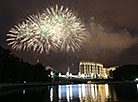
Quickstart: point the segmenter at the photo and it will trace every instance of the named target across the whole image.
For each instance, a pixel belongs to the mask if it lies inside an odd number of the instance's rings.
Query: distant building
[[[79,75],[83,77],[85,77],[89,78],[87,77],[92,78],[107,79],[108,77],[107,73],[105,72],[107,72],[107,68],[105,68],[104,69],[103,64],[95,62],[85,61],[81,61],[79,64]]]
[[[96,62],[85,61],[81,61],[79,64],[79,70],[78,75],[74,75],[71,73],[69,67],[65,75],[63,75],[60,73],[59,72],[59,77],[64,78],[83,78],[86,79],[84,78],[88,79],[86,78],[95,79],[108,79],[109,75],[110,75],[110,71],[112,71],[117,70],[115,69],[119,67],[118,66],[107,68],[104,67],[103,64]]]

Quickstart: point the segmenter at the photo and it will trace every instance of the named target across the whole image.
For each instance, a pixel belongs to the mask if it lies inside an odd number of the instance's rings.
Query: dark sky
[[[0,43],[3,47],[8,48],[17,56],[24,59],[24,61],[30,62],[31,63],[35,63],[38,58],[42,64],[46,66],[50,66],[54,68],[55,70],[64,72],[67,71],[67,68],[70,67],[72,73],[73,71],[74,73],[78,71],[78,65],[79,61],[84,60],[99,62],[103,63],[105,66],[110,66],[128,64],[138,64],[138,0],[0,0]],[[5,40],[6,38],[6,34],[11,27],[15,24],[19,23],[25,20],[27,16],[28,15],[35,14],[38,12],[42,12],[42,9],[44,9],[50,6],[55,3],[68,6],[72,9],[76,11],[80,17],[84,22],[87,26],[88,36],[87,40],[83,47],[78,51],[74,53],[68,53],[62,52],[58,53],[52,52],[48,55],[44,54],[46,53],[41,54],[33,52],[22,51],[20,52],[13,51],[7,44]]]

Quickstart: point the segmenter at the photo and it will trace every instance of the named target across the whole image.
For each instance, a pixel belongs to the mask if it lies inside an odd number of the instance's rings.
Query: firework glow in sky
[[[62,72],[66,72],[69,67],[71,72],[76,73],[78,72],[79,64],[80,61],[89,61],[102,63],[105,67],[122,65],[131,64],[138,64],[138,0],[0,0],[0,37],[0,46],[11,51],[11,55],[12,54],[20,58],[24,61],[32,64],[36,64],[38,60],[45,66],[51,66],[55,71]]]
[[[50,51],[63,51],[70,52],[68,51],[74,52],[77,50],[79,50],[85,41],[86,37],[86,31],[85,24],[80,20],[82,19],[78,18],[76,13],[72,12],[73,11],[68,9],[70,8],[64,8],[66,7],[62,6],[55,5],[55,6],[48,8],[45,9],[42,14],[38,13],[37,15],[33,15],[29,16],[27,20],[26,20],[20,24],[16,25],[8,31],[11,33],[7,34],[8,38],[6,41],[8,41],[8,45],[11,45],[13,49],[16,49],[17,51],[24,50],[31,50],[42,53],[45,52],[46,52],[47,55]]]

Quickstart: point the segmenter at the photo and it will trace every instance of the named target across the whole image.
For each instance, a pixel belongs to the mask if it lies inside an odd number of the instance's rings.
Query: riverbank
[[[80,83],[66,82],[47,82],[45,83],[0,83],[0,88],[7,87],[26,87],[41,86],[50,86],[61,85],[76,84],[87,84],[85,81],[85,83]],[[130,81],[92,81],[94,82],[88,83],[89,84],[138,84],[138,82]]]

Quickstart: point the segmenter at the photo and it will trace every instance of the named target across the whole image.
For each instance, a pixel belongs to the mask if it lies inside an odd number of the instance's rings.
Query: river
[[[0,102],[119,102],[138,102],[138,84],[73,84],[69,85],[65,85],[47,86],[41,87],[23,88],[4,91],[4,89],[0,89]]]

